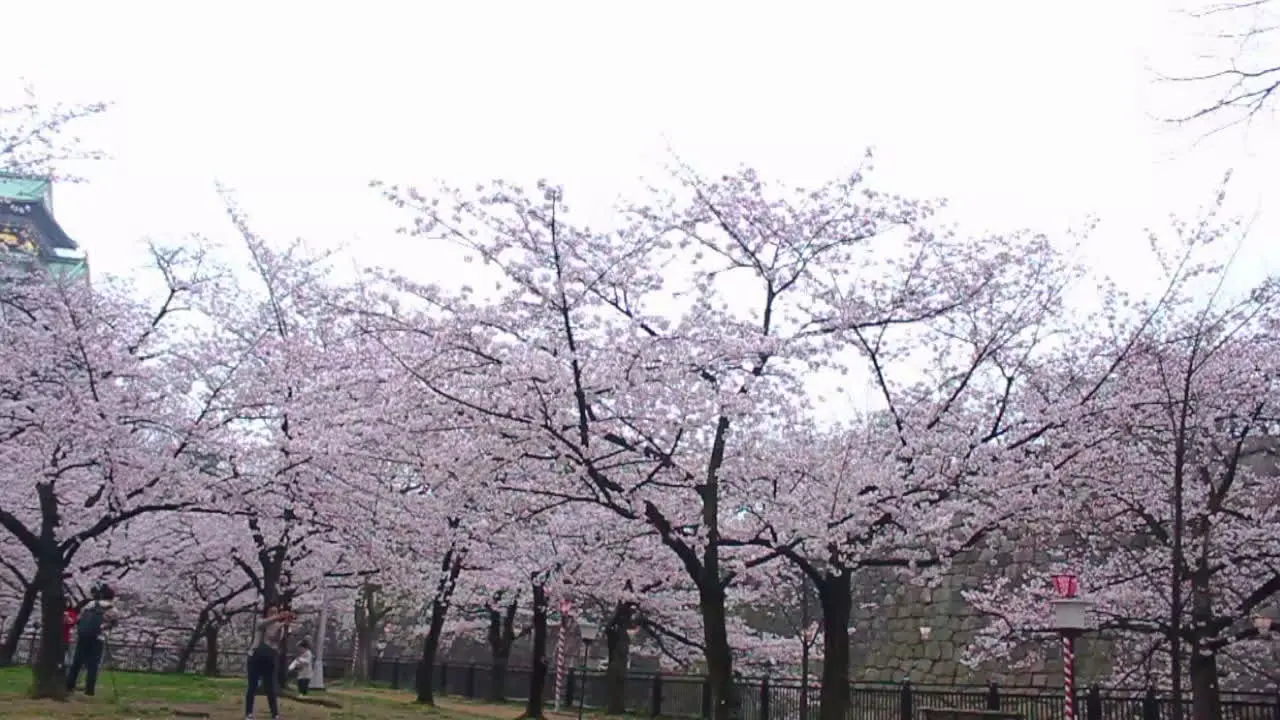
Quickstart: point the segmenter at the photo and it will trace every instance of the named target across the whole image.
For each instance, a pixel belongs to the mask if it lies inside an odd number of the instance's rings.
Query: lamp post
[[[313,684],[311,689],[325,691],[324,676],[324,657],[327,634],[328,606],[328,576],[324,575],[320,581],[320,610],[318,623],[315,632],[313,669]]]
[[[1258,634],[1260,640],[1267,643],[1273,667],[1276,659],[1276,648],[1272,641],[1271,628],[1274,620],[1269,616],[1260,614],[1256,614],[1252,618],[1253,625]]]
[[[812,640],[808,633],[810,629],[810,617],[808,577],[802,573],[797,573],[799,584],[798,589],[801,608],[801,616],[800,633],[802,646],[801,651],[801,670],[800,705],[804,714],[803,718],[808,719],[807,710],[809,704],[810,674],[810,644]]]
[[[1064,684],[1064,720],[1075,720],[1076,715],[1074,647],[1076,638],[1088,629],[1088,616],[1091,603],[1078,597],[1079,589],[1078,577],[1070,573],[1060,573],[1052,576],[1053,587],[1059,598],[1053,601],[1054,625],[1062,637]]]
[[[1264,615],[1254,615],[1252,619],[1253,625],[1256,630],[1261,637],[1265,638],[1269,636],[1272,623],[1272,618]]]
[[[920,625],[918,630],[922,643],[927,643],[931,636],[933,628],[928,625]],[[930,666],[927,661],[928,653],[927,649],[922,644],[921,653],[924,659],[920,663],[920,668],[922,668],[922,673],[925,674],[927,680],[927,673],[924,671]]]
[[[581,685],[579,689],[578,720],[582,720],[584,709],[586,689],[586,671],[589,655],[590,644],[598,637],[598,628],[593,624],[581,621],[578,624],[580,637],[583,643],[582,673],[580,673]]]
[[[628,638],[626,663],[625,667],[629,672],[631,665],[632,653],[640,630],[639,626],[628,628],[627,632]]]
[[[557,629],[555,690],[554,710],[558,712],[561,708],[564,691],[566,664],[566,632],[568,628],[570,615],[572,608],[572,602],[567,598],[561,600],[559,608],[560,614],[560,619]]]

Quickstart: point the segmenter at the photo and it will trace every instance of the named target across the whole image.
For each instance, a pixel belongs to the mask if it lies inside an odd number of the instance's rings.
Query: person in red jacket
[[[80,613],[71,601],[67,600],[65,606],[63,622],[64,650],[64,667],[69,666],[71,662],[73,637],[74,631],[78,624]]]

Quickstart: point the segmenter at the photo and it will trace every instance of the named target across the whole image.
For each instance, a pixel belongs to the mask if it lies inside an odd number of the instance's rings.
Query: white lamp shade
[[[592,642],[598,637],[599,629],[594,624],[583,622],[578,623],[579,629],[579,633],[582,640],[588,643]]]
[[[919,632],[922,639],[927,641],[931,636],[932,630],[932,626],[919,626]]]
[[[1255,629],[1261,634],[1268,634],[1272,625],[1272,618],[1264,615],[1256,615],[1252,618]]]
[[[1090,625],[1089,609],[1091,604],[1087,601],[1077,598],[1068,598],[1053,600],[1054,628],[1061,630],[1084,630],[1089,629]]]

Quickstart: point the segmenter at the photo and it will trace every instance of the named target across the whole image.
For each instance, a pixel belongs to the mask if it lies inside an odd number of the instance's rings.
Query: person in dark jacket
[[[93,600],[83,608],[78,617],[76,643],[67,677],[67,692],[74,692],[80,671],[85,670],[85,695],[94,696],[108,632],[118,623],[120,615],[115,602],[115,593],[108,585],[99,585],[92,592]]]

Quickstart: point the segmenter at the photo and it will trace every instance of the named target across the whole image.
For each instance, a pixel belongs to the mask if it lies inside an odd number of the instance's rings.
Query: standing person
[[[255,624],[255,632],[247,664],[248,674],[248,686],[245,701],[245,710],[246,720],[253,720],[255,699],[259,686],[264,686],[272,719],[279,720],[276,674],[279,661],[282,641],[287,624],[292,621],[293,615],[288,611],[269,604],[264,610],[264,616]]]
[[[63,621],[64,657],[63,668],[71,667],[73,659],[73,650],[74,632],[78,624],[80,613],[70,599],[66,599]]]
[[[304,639],[298,643],[299,651],[298,657],[291,662],[289,669],[290,673],[296,671],[298,691],[300,695],[308,695],[314,659],[308,640]]]
[[[67,675],[67,692],[74,692],[80,670],[85,669],[85,694],[90,696],[94,695],[108,631],[118,623],[119,611],[115,603],[115,593],[108,585],[97,585],[92,592],[93,599],[81,612],[78,618],[76,643],[70,668]]]

